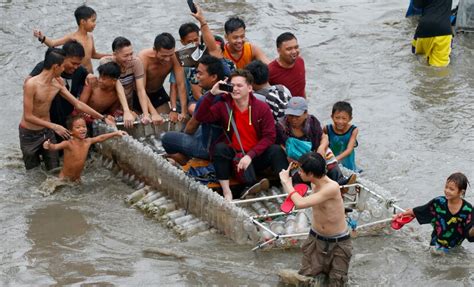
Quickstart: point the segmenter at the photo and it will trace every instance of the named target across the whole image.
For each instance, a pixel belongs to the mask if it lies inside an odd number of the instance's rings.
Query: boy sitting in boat
[[[465,193],[469,182],[467,178],[463,173],[458,172],[452,174],[447,178],[444,190],[444,196],[440,196],[433,199],[424,205],[409,209],[402,213],[395,215],[394,218],[406,216],[415,217],[420,224],[425,224],[430,223],[433,227],[430,244],[434,253],[444,253],[455,247],[460,246],[465,238],[470,242],[474,242],[474,215],[472,205],[464,199]]]
[[[298,209],[311,207],[313,216],[312,220],[312,226],[308,238],[302,246],[303,253],[302,266],[298,273],[301,275],[313,277],[323,273],[329,276],[329,286],[345,286],[348,279],[347,275],[352,254],[352,245],[349,231],[345,217],[343,198],[341,196],[338,184],[326,175],[326,163],[323,157],[319,153],[311,152],[303,155],[300,159],[300,165],[299,173],[302,179],[306,182],[311,182],[314,191],[309,196],[303,197],[294,189],[290,170],[291,166],[280,172],[280,179],[283,188]]]
[[[104,141],[115,136],[123,136],[128,134],[124,131],[119,130],[111,133],[104,134],[91,138],[87,138],[87,129],[86,122],[82,116],[77,115],[70,118],[66,123],[71,135],[71,139],[62,142],[58,144],[51,143],[49,139],[43,143],[43,148],[46,150],[51,150],[55,151],[60,150],[64,150],[64,160],[63,167],[59,175],[59,178],[74,181],[80,181],[80,177],[83,170],[89,149],[92,144]]]

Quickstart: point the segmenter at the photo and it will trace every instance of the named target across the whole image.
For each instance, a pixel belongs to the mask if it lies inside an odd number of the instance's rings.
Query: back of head
[[[62,48],[65,54],[65,57],[73,57],[84,58],[85,54],[84,48],[83,48],[82,44],[75,40],[70,40],[64,44]]]
[[[224,39],[221,37],[217,35],[214,35],[214,39],[217,45],[218,43],[219,47],[220,45],[221,51],[224,51],[225,43]]]
[[[289,32],[286,32],[279,35],[276,40],[276,44],[277,48],[280,48],[282,43],[288,41],[295,39],[296,39],[295,35]]]
[[[181,25],[179,29],[179,33],[180,37],[182,40],[189,34],[193,32],[195,32],[199,34],[200,30],[198,26],[194,23],[189,22],[191,23],[186,23]]]
[[[244,22],[241,18],[235,17],[231,17],[226,21],[224,25],[224,29],[226,34],[229,34],[241,28],[243,28],[245,31],[246,27]]]
[[[55,64],[60,65],[64,64],[63,63],[65,58],[65,54],[63,50],[58,48],[49,48],[45,55],[44,65],[44,69],[46,70],[50,70]]]
[[[249,71],[252,75],[254,79],[254,83],[258,85],[266,84],[268,82],[269,78],[269,72],[268,68],[266,64],[259,60],[254,60],[245,67],[245,70]]]
[[[113,62],[110,62],[100,65],[97,70],[98,70],[100,76],[105,76],[110,78],[117,79],[120,77],[121,71],[120,67],[117,63],[112,61]]]
[[[222,80],[225,78],[225,74],[223,64],[221,60],[220,59],[210,55],[204,55],[200,58],[199,63],[205,65],[207,68],[207,73],[211,76],[215,75],[217,76],[217,80]]]
[[[347,102],[343,101],[338,101],[340,102],[336,102],[333,106],[332,113],[333,116],[336,112],[346,112],[351,118],[352,116],[352,109],[351,105]]]
[[[80,114],[76,114],[78,115],[73,115],[68,117],[66,121],[66,127],[68,130],[72,130],[73,125],[76,121],[81,119],[84,120],[84,117]]]
[[[125,47],[127,47],[131,46],[131,42],[126,38],[120,36],[115,38],[112,44],[112,51],[115,52]]]
[[[232,72],[229,78],[229,82],[230,81],[235,77],[241,77],[245,78],[246,82],[248,85],[252,85],[254,83],[254,79],[252,75],[249,71],[242,69],[236,69],[236,70]]]
[[[320,178],[326,175],[326,162],[324,158],[318,153],[314,152],[308,152],[300,157],[299,161],[301,169],[307,174],[309,175],[310,174],[317,178]]]
[[[173,36],[169,33],[165,33],[167,32],[163,33],[162,33],[156,36],[154,43],[154,49],[158,51],[159,50],[163,48],[164,49],[169,50],[175,48],[176,42]]]
[[[463,195],[467,189],[469,182],[467,178],[464,174],[460,172],[457,172],[452,174],[448,177],[447,182],[451,182],[455,183],[459,190],[463,192]]]
[[[75,10],[74,15],[78,26],[79,25],[81,20],[86,20],[86,21],[95,15],[96,15],[96,13],[92,8],[85,5],[81,5],[83,6],[80,6]]]

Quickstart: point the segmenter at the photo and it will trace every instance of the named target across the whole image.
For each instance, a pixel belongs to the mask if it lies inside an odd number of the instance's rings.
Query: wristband
[[[172,107],[171,112],[177,112],[177,108],[173,108]]]
[[[43,44],[45,42],[46,36],[42,36],[44,37],[40,40],[41,39],[37,39]]]

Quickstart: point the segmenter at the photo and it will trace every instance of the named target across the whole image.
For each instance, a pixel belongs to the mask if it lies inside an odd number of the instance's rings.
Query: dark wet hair
[[[289,32],[286,32],[279,35],[276,40],[276,44],[277,48],[281,48],[280,47],[283,42],[289,41],[295,39],[296,39],[295,35]]]
[[[221,49],[221,51],[224,51],[225,47],[225,42],[223,38],[217,35],[214,35],[214,39],[216,43],[216,45],[218,41]]]
[[[267,83],[269,79],[269,70],[266,64],[259,60],[254,60],[246,66],[245,65],[245,70],[248,70],[252,75],[254,79],[254,83],[258,85],[261,85]]]
[[[112,61],[113,62],[110,62],[100,65],[97,70],[98,70],[100,76],[104,76],[109,77],[114,79],[118,79],[120,77],[121,71],[120,67],[117,63]]]
[[[320,178],[326,175],[326,162],[324,158],[318,153],[314,152],[309,152],[303,155],[302,155],[298,161],[300,164],[301,169],[307,174],[310,174],[317,178]]]
[[[112,45],[112,51],[115,52],[125,47],[128,47],[132,45],[130,41],[126,38],[121,36],[114,38]]]
[[[242,69],[235,69],[237,70],[233,71],[229,77],[229,81],[233,78],[238,76],[243,77],[246,79],[246,83],[250,85],[251,85],[254,83],[254,79],[252,75],[249,71]]]
[[[169,33],[165,33],[167,32],[157,35],[154,41],[154,47],[156,51],[160,50],[162,48],[168,50],[175,48],[176,42],[174,37]]]
[[[86,20],[86,21],[96,15],[96,12],[92,8],[85,5],[81,5],[83,6],[80,6],[75,10],[74,15],[78,26],[79,25],[81,20]]]
[[[179,34],[181,39],[185,38],[187,35],[193,32],[195,32],[199,34],[200,30],[200,28],[194,23],[189,22],[191,23],[186,23],[181,25],[179,29]]]
[[[459,190],[464,192],[462,193],[465,194],[465,192],[470,184],[467,178],[464,174],[460,172],[457,172],[452,174],[448,177],[446,182],[451,182],[455,183]]]
[[[75,57],[84,58],[85,56],[85,52],[83,47],[81,43],[80,43],[76,40],[69,40],[63,45],[62,50],[64,51],[65,55],[65,57]]]
[[[53,67],[52,66],[56,64],[61,65],[63,64],[65,58],[65,54],[63,50],[58,48],[49,48],[46,53],[45,56],[44,65],[44,69],[49,70]]]
[[[81,119],[85,121],[84,117],[80,114],[76,114],[78,115],[72,115],[67,118],[66,122],[66,126],[68,130],[72,130],[73,125],[77,120]]]
[[[225,77],[224,69],[222,61],[220,59],[210,55],[204,55],[200,58],[199,63],[205,65],[206,67],[207,73],[212,76],[212,75],[216,75],[218,80],[223,80]]]
[[[337,112],[346,112],[352,119],[352,109],[351,105],[347,102],[343,101],[339,101],[334,104],[332,110],[332,115],[333,115]]]
[[[241,18],[237,17],[231,17],[226,21],[224,25],[224,29],[226,34],[229,34],[241,28],[246,29],[245,23],[244,22]]]

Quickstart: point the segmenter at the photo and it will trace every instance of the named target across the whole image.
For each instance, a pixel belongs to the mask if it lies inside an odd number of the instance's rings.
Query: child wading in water
[[[440,196],[433,199],[425,205],[419,206],[396,215],[393,217],[410,216],[415,217],[420,224],[424,224],[431,223],[433,230],[431,238],[430,246],[434,247],[434,251],[442,251],[446,252],[450,249],[454,247],[460,246],[465,239],[474,243],[474,229],[473,208],[471,204],[463,199],[469,183],[467,177],[463,174],[458,172],[450,175],[446,182],[444,190],[445,196]]]
[[[128,134],[121,130],[110,133],[104,134],[91,138],[87,138],[87,128],[86,123],[83,117],[79,115],[71,117],[67,122],[67,126],[71,134],[71,139],[62,142],[58,144],[53,144],[48,140],[43,143],[43,148],[47,150],[64,150],[64,160],[63,167],[58,177],[62,179],[67,179],[71,181],[80,181],[80,177],[83,170],[89,149],[92,144],[104,141],[115,136],[123,136]]]

